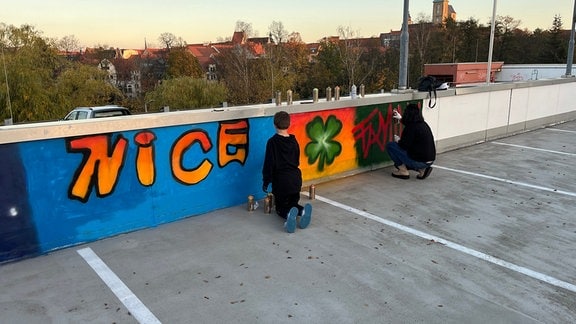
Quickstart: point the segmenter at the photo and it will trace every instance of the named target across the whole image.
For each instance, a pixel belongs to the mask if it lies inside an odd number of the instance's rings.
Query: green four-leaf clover
[[[342,151],[342,145],[333,139],[339,134],[342,129],[342,122],[332,115],[326,120],[326,124],[324,124],[321,117],[317,116],[309,123],[306,126],[306,131],[308,136],[312,141],[307,144],[305,148],[305,152],[308,158],[308,163],[312,164],[318,161],[318,170],[322,172],[326,164],[329,165],[333,163],[335,159]]]

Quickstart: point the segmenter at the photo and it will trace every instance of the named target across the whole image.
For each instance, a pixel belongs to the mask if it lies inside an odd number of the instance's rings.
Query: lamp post
[[[6,100],[8,111],[9,109],[10,117],[9,121],[5,121],[5,123],[11,125],[13,122],[13,115],[12,111],[11,104],[10,96],[8,79],[4,52],[4,46],[2,43],[2,56],[4,73],[6,85],[6,92],[7,98]]]
[[[399,83],[398,90],[407,90],[407,74],[408,66],[409,36],[408,27],[409,5],[409,0],[404,0],[403,24],[402,26],[400,42],[400,56],[399,79]]]
[[[491,22],[491,29],[488,58],[487,67],[486,83],[490,85],[491,79],[491,72],[492,58],[493,48],[495,29],[495,20],[497,4],[497,0],[493,0],[493,10]]]
[[[567,58],[566,74],[564,75],[567,77],[573,77],[572,73],[571,75],[572,70],[572,66],[574,53],[574,45],[576,18],[576,0],[575,0],[574,5],[572,21],[571,29],[571,33]]]
[[[148,111],[147,106],[148,108],[148,104],[154,102],[154,100],[148,100],[150,101],[145,101],[144,108],[145,112],[147,113]]]

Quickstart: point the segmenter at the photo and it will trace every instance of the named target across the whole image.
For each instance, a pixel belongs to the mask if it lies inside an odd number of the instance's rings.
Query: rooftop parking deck
[[[304,192],[301,201],[312,203],[314,209],[311,227],[289,235],[282,230],[282,218],[263,213],[262,207],[250,213],[243,204],[157,227],[65,249],[46,255],[0,266],[0,322],[7,323],[342,323],[576,323],[576,144],[576,122],[569,122],[440,154],[430,177],[422,182],[413,175],[409,181],[392,178],[389,167],[316,185],[316,200],[309,200]]]

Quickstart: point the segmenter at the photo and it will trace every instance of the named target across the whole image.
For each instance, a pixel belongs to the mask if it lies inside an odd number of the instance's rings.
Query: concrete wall
[[[502,66],[501,71],[495,74],[495,82],[512,82],[525,81],[560,78],[566,74],[566,64],[536,64],[532,65],[528,64],[506,64]],[[571,71],[571,75],[576,75],[576,67],[573,67]]]
[[[575,90],[574,79],[555,79],[538,81],[495,84],[481,86],[457,88],[437,92],[439,96],[435,109],[424,109],[424,116],[434,131],[438,151],[441,152],[497,138],[508,136],[547,125],[576,119],[576,102],[570,93]]]
[[[569,79],[452,89],[440,92],[435,109],[429,109],[423,93],[383,94],[354,99],[347,98],[337,101],[277,106],[272,104],[253,106],[151,114],[96,120],[56,122],[0,127],[0,262],[6,262],[169,222],[227,207],[245,204],[248,194],[262,200],[264,194],[261,190],[261,169],[266,140],[273,135],[272,115],[279,110],[286,110],[292,114],[292,125],[289,131],[296,135],[301,147],[301,166],[305,184],[316,183],[389,165],[389,159],[383,147],[400,128],[391,119],[393,107],[402,111],[408,102],[415,101],[424,105],[424,115],[434,132],[440,152],[562,121],[576,119],[576,105],[569,96],[576,91],[576,81]]]

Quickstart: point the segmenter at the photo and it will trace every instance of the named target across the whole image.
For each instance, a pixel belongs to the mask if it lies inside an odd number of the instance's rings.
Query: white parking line
[[[106,284],[118,298],[126,307],[139,323],[148,324],[157,323],[161,323],[155,316],[131,291],[101,259],[88,247],[76,251],[91,267],[96,273]]]
[[[576,131],[568,130],[561,129],[551,128],[545,128],[548,130],[560,132],[572,133],[576,133]]]
[[[383,224],[427,240],[432,240],[453,249],[500,266],[517,272],[533,278],[576,293],[576,285],[552,277],[512,263],[503,260],[444,239],[394,222],[369,213],[340,203],[321,196],[315,195],[316,199],[347,211]]]
[[[531,150],[541,151],[550,153],[559,154],[563,155],[576,156],[576,154],[572,153],[557,151],[545,149],[531,147],[513,144],[511,144],[500,142],[490,142],[493,144],[508,146],[509,146],[526,149]]]
[[[454,172],[469,175],[480,177],[488,179],[507,183],[539,190],[565,195],[569,196],[576,197],[576,192],[565,191],[552,188],[543,187],[543,186],[534,185],[517,181],[486,175],[478,173],[472,172],[456,169],[440,166],[435,164],[433,167],[436,168]]]

